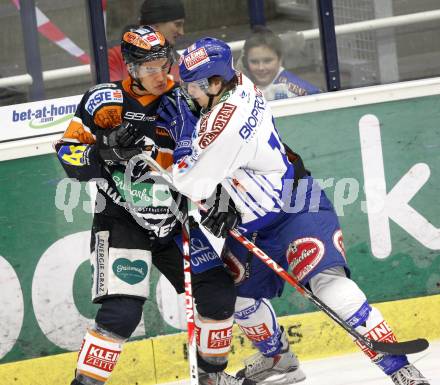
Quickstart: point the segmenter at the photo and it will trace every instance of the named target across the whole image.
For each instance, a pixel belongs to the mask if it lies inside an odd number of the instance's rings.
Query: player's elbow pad
[[[88,181],[93,178],[97,178],[102,177],[102,166],[98,156],[96,147],[94,145],[90,145],[73,143],[56,144],[57,157],[69,178],[74,178],[82,182],[84,181]]]

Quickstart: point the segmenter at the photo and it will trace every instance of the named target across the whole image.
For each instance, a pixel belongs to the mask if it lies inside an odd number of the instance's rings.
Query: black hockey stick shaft
[[[245,237],[239,231],[235,230],[230,230],[230,235],[243,245],[283,279],[296,289],[298,292],[307,298],[317,307],[331,318],[352,336],[363,344],[368,348],[374,351],[386,354],[399,355],[410,354],[419,352],[424,350],[430,345],[426,339],[418,339],[404,342],[386,343],[369,339],[359,333],[338,316],[332,309],[325,304],[309,290],[279,265],[263,251]]]

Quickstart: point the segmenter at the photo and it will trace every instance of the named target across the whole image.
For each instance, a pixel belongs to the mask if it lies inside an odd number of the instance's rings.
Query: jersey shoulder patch
[[[236,105],[226,102],[225,101],[217,111],[213,111],[206,119],[201,122],[201,126],[202,132],[199,142],[199,146],[203,149],[209,146],[224,130],[227,126],[231,119],[237,107]]]
[[[85,109],[92,117],[96,110],[100,107],[106,104],[121,104],[122,106],[123,100],[123,94],[121,89],[117,88],[111,88],[107,87],[103,88],[89,91],[89,94],[85,103]]]

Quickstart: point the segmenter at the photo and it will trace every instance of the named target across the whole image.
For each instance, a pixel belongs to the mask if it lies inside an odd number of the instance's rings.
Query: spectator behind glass
[[[271,100],[303,96],[320,92],[319,88],[300,78],[296,75],[282,67],[283,52],[281,39],[270,30],[264,27],[257,27],[249,38],[245,42],[243,50],[242,64],[245,73],[263,92],[266,99]]]
[[[182,0],[145,0],[140,9],[139,24],[151,26],[162,33],[172,47],[175,45],[177,37],[178,38],[184,35],[184,24],[185,12]],[[110,76],[110,81],[116,81],[128,77],[126,66],[122,58],[120,44],[108,49],[108,60]],[[171,68],[170,74],[173,75],[174,80],[178,82],[179,76],[177,61]],[[130,25],[123,28],[122,35],[131,28],[136,26]]]

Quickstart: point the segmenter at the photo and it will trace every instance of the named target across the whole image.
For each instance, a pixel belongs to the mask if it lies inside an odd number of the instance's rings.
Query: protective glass
[[[186,82],[182,81],[180,83],[182,89],[185,94],[191,98],[196,98],[202,95],[206,95],[208,93],[209,83],[208,78],[203,78],[205,79],[201,79],[194,81],[190,82]]]
[[[141,78],[153,75],[164,72],[167,73],[169,72],[172,64],[172,60],[167,60],[166,63],[160,66],[151,66],[151,62],[133,63],[129,64],[129,72],[137,78]]]

